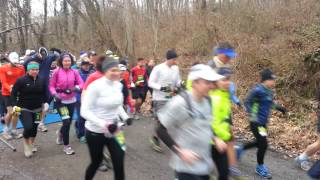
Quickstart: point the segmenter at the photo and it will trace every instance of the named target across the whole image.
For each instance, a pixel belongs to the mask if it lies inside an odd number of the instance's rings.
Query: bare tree
[[[8,5],[8,1],[6,0],[0,0],[0,7],[3,7],[1,8],[0,9],[0,23],[1,25],[0,30],[5,30],[8,26],[8,18],[9,18],[7,13]],[[1,41],[1,47],[0,51],[6,51],[7,49],[7,35],[8,34],[4,33],[0,35]]]

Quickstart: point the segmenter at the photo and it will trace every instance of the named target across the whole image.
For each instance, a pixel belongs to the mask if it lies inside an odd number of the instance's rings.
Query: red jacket
[[[5,65],[0,67],[0,80],[2,84],[2,95],[5,96],[10,96],[12,88],[18,78],[24,75],[25,75],[25,70],[23,66],[22,65],[12,66],[11,64],[7,64]]]

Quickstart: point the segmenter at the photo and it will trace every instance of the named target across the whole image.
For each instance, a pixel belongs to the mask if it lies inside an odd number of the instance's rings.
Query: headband
[[[29,64],[27,66],[27,71],[31,70],[32,69],[39,69],[39,64],[33,63]]]

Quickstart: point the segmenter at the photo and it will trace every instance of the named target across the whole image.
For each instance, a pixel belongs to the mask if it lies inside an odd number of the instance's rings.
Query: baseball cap
[[[225,77],[216,73],[215,72],[210,66],[202,64],[198,64],[192,67],[190,72],[188,76],[188,79],[194,81],[192,80],[203,79],[209,81],[216,81],[220,80],[224,78]]]
[[[11,63],[19,63],[20,59],[19,58],[19,54],[16,52],[11,52],[8,57],[8,59],[9,59]]]
[[[119,66],[120,71],[126,71],[127,69],[125,65],[121,64],[117,65]]]

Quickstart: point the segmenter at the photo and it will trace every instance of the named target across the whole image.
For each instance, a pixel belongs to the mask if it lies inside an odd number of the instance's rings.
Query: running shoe
[[[149,140],[154,151],[155,150],[157,152],[161,153],[162,151],[162,147],[161,149],[160,144],[159,139],[158,141],[155,137],[151,137]]]
[[[2,136],[7,140],[11,140],[13,138],[10,134],[10,133],[6,131],[4,132],[3,132]]]
[[[248,176],[242,174],[242,173],[238,168],[231,166],[229,168],[229,173],[231,178],[235,180],[247,180],[248,178]]]
[[[56,133],[57,136],[56,141],[57,146],[58,145],[62,145],[63,143],[62,134],[61,136],[60,130],[57,130]]]
[[[12,130],[11,135],[14,139],[19,139],[23,137],[23,135],[22,134],[17,132],[16,130]]]
[[[40,123],[38,127],[39,131],[43,132],[47,132],[48,131],[47,127],[43,124],[45,123]]]
[[[109,169],[107,165],[103,163],[101,163],[98,169],[100,171],[105,172],[109,170],[107,169]]]
[[[31,157],[33,153],[32,154],[31,146],[24,141],[24,154],[26,158],[30,158]]]
[[[75,154],[75,152],[72,148],[71,146],[65,146],[63,151],[64,151],[66,155],[71,155]]]
[[[263,164],[261,165],[257,165],[256,168],[256,173],[263,178],[268,179],[272,179],[272,176],[267,167]]]
[[[312,163],[307,159],[300,159],[299,156],[294,159],[296,165],[300,168],[305,171],[307,171],[312,167]]]
[[[32,153],[36,153],[38,150],[38,148],[33,144],[31,145]]]
[[[81,136],[79,140],[80,144],[86,144],[87,143],[86,138],[87,137],[83,136],[82,137]]]

